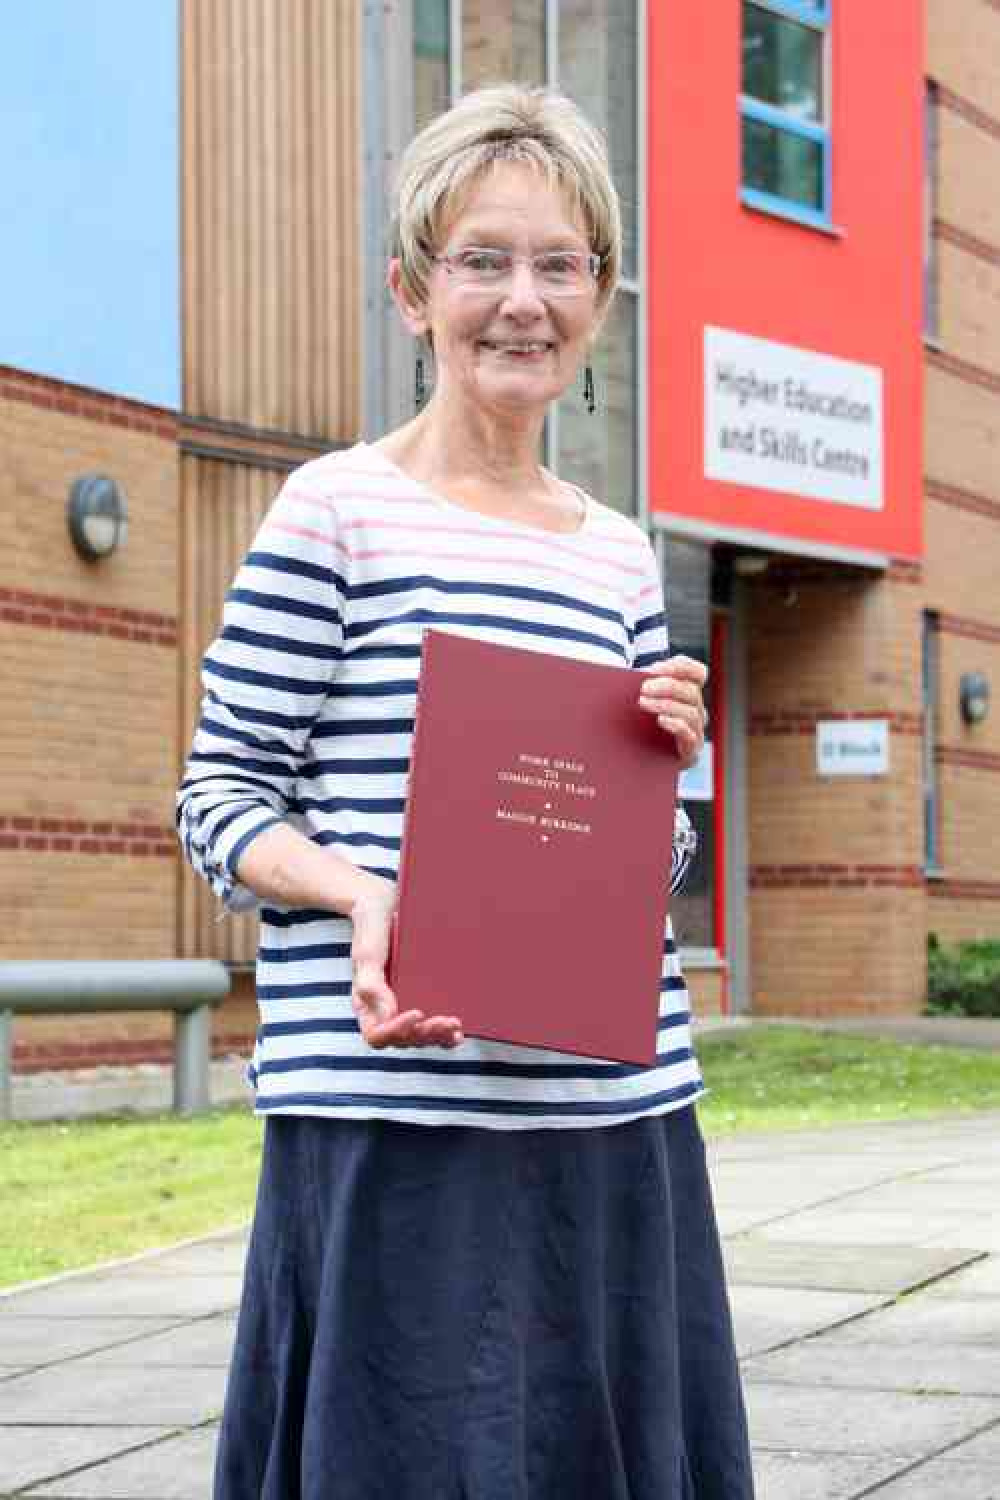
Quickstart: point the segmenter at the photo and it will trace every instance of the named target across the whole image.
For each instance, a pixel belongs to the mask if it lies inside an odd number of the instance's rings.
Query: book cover
[[[459,1016],[467,1035],[646,1065],[655,1061],[659,995],[678,770],[675,744],[637,704],[641,673],[431,630],[425,632],[400,869],[400,893],[389,975],[401,1007]]]

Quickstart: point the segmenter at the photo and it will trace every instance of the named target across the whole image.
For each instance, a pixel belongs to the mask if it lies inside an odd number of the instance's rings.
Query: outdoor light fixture
[[[960,704],[962,716],[966,724],[974,725],[982,722],[987,717],[990,700],[990,684],[985,674],[979,672],[963,673],[960,678]]]
[[[765,554],[747,552],[735,554],[732,563],[733,572],[741,577],[748,578],[759,577],[767,571],[769,564],[769,559]]]
[[[127,533],[127,506],[124,490],[116,481],[104,475],[90,474],[74,480],[69,493],[67,515],[71,538],[80,555],[88,561],[95,561],[112,553],[125,541]]]

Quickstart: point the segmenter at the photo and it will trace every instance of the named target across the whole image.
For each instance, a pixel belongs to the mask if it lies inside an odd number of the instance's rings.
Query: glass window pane
[[[562,478],[577,484],[598,499],[627,514],[637,513],[636,445],[637,441],[637,347],[636,298],[620,292],[606,319],[592,361],[595,383],[596,411],[589,415],[582,394],[582,379],[559,404],[559,453],[554,467]]]
[[[483,86],[512,80],[529,85],[543,85],[546,77],[544,0],[462,0],[462,91],[469,92]]]
[[[823,32],[781,16],[748,2],[743,9],[743,93],[804,120],[820,122],[824,119],[823,90]]]
[[[712,611],[712,550],[708,545],[671,536],[664,547],[664,593],[671,654],[686,654],[708,665],[711,655]],[[683,803],[699,838],[698,849],[682,890],[670,902],[677,941],[685,947],[713,947],[716,941],[714,887],[716,857],[712,802],[688,800]],[[711,673],[703,691],[712,724],[714,718],[713,692],[717,685]],[[722,789],[716,784],[715,795],[722,795]]]
[[[558,69],[559,87],[581,107],[591,121],[603,131],[607,139],[614,181],[621,200],[624,241],[624,274],[631,279],[638,276],[638,150],[637,146],[638,42],[635,0],[564,0],[559,9],[559,50]]]
[[[671,654],[685,654],[708,665],[711,659],[712,628],[713,554],[711,546],[671,535],[664,546],[664,595]],[[715,947],[715,884],[716,850],[712,801],[684,800],[684,807],[698,835],[698,849],[682,890],[671,898],[671,909],[676,938],[684,947]],[[715,718],[713,695],[720,685],[711,673],[703,691],[711,725]],[[714,789],[716,797],[725,794],[717,780]]]
[[[938,102],[936,86],[929,81],[926,86],[924,113],[924,267],[923,334],[933,338],[939,335],[939,297],[937,235],[936,222],[938,214],[938,129],[937,114]]]
[[[923,790],[924,814],[924,861],[927,868],[936,870],[940,863],[939,834],[939,815],[940,793],[937,754],[940,663],[938,616],[925,611],[922,624]]]
[[[682,947],[713,948],[716,942],[714,919],[715,847],[713,823],[713,803],[706,801],[686,801],[683,805],[698,837],[698,847],[681,890],[671,897],[670,910],[676,942]]]
[[[448,108],[450,101],[450,66],[449,49],[450,9],[449,0],[414,0],[413,14],[414,62],[414,109],[416,130],[420,129],[438,114]]]
[[[819,211],[824,209],[824,156],[822,143],[744,115],[742,123],[743,137],[743,183],[745,187],[768,193]]]

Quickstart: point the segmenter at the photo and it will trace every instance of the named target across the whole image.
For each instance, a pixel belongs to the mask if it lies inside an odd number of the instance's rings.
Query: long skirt
[[[606,1128],[508,1131],[300,1117],[268,1118],[259,1193],[217,1456],[214,1500],[752,1500],[753,1486],[745,1416],[702,1138],[693,1106],[672,1113]]]

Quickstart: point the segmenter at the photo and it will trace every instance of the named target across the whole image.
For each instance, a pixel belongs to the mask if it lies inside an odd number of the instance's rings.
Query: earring
[[[594,379],[592,365],[588,362],[584,369],[583,397],[589,414],[593,415],[596,405],[595,400]]]
[[[426,402],[426,389],[423,357],[418,354],[416,359],[415,370],[415,408],[418,413]]]

